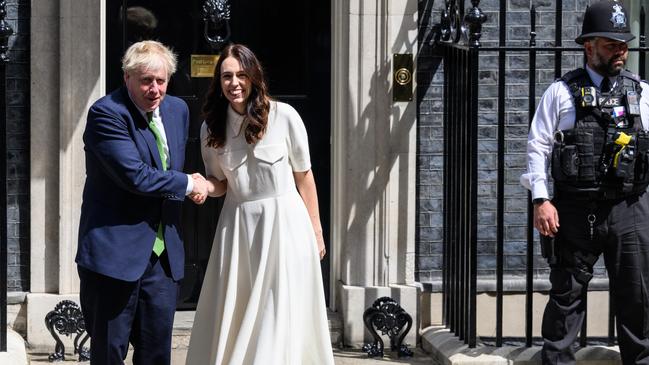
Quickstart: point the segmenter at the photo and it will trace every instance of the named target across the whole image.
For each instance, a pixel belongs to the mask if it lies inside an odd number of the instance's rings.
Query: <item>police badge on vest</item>
[[[573,129],[555,131],[551,171],[557,192],[586,193],[593,199],[618,199],[644,191],[649,183],[649,135],[643,128],[640,116],[640,103],[641,89],[639,77],[625,70],[620,73],[614,88],[607,92],[600,92],[593,84],[587,72],[583,69],[577,69],[566,74],[561,78],[568,86],[574,101],[576,112],[575,125]]]

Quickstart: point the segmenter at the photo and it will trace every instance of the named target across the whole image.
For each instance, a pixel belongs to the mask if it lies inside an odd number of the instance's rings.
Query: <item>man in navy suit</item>
[[[180,224],[182,202],[186,196],[201,204],[208,194],[205,180],[198,174],[188,175],[182,172],[188,131],[189,115],[187,106],[181,99],[165,94],[169,78],[176,70],[176,57],[167,47],[156,41],[141,41],[130,46],[122,60],[125,86],[96,101],[89,111],[83,139],[85,144],[86,176],[81,213],[78,248],[76,259],[80,280],[80,300],[87,330],[91,337],[91,364],[123,364],[130,342],[134,347],[133,364],[169,364],[173,323],[180,280],[184,271],[184,250],[181,239]]]

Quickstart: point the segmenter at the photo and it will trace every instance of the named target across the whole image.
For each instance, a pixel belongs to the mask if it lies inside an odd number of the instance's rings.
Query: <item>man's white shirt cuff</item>
[[[187,175],[188,181],[186,191],[186,196],[190,194],[193,190],[194,186],[193,179],[191,175]]]

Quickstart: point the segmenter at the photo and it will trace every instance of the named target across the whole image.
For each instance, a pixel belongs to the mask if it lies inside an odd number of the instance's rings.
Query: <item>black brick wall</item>
[[[7,187],[8,195],[7,199],[8,267],[8,291],[29,291],[29,266],[30,248],[29,231],[30,203],[29,199],[30,183],[30,127],[30,0],[7,0],[7,21],[15,33],[9,39],[9,55],[11,59],[6,68],[6,92],[7,114],[6,118],[7,138]]]
[[[433,27],[439,20],[439,12],[442,1],[425,0],[419,2],[419,30],[418,34],[417,83],[418,128],[417,147],[417,209],[416,254],[416,280],[425,283],[437,283],[441,281],[443,258],[443,228],[442,223],[443,201],[443,116],[443,59],[429,43],[434,32]]]

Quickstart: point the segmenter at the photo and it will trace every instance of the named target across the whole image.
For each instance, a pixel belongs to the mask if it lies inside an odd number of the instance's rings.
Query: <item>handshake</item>
[[[191,192],[188,196],[195,204],[203,204],[206,200],[209,194],[210,185],[214,191],[212,182],[204,177],[199,173],[195,173],[190,176],[193,180],[193,188]]]

